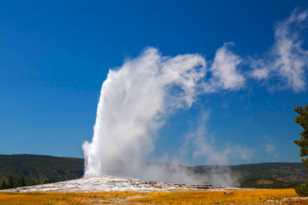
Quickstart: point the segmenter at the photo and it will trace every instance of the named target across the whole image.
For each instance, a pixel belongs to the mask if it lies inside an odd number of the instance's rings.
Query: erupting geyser
[[[187,106],[191,106],[197,93],[200,81],[205,75],[205,69],[206,63],[204,58],[197,54],[187,55],[180,55],[173,57],[164,57],[159,54],[158,49],[150,48],[145,50],[143,54],[137,58],[128,60],[119,68],[110,70],[106,79],[102,85],[101,92],[97,109],[97,113],[92,142],[85,142],[83,146],[86,164],[85,167],[85,177],[97,177],[105,175],[128,176],[147,178],[157,175],[156,170],[145,165],[145,159],[153,149],[153,142],[156,132],[164,123],[166,116],[178,109]]]

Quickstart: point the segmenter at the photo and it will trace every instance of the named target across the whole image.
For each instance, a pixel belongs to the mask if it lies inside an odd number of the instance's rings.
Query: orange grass
[[[231,205],[257,205],[261,204],[270,205],[308,205],[308,200],[296,199],[285,199],[297,196],[293,189],[240,189],[238,190],[201,191],[185,191],[163,192],[152,192],[148,193],[132,192],[112,192],[90,193],[0,193],[0,205],[88,205],[111,204],[122,204],[129,205],[136,204],[183,205],[220,205],[224,204]]]

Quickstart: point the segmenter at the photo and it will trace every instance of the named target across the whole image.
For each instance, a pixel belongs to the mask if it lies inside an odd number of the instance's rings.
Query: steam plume
[[[187,183],[195,183],[197,179],[189,175],[180,168],[176,168],[170,176],[160,167],[146,164],[146,159],[153,149],[156,131],[165,123],[167,117],[178,109],[191,106],[198,94],[217,92],[221,90],[233,91],[245,88],[249,77],[259,81],[270,78],[275,73],[280,78],[285,79],[289,87],[296,91],[301,91],[305,89],[306,72],[308,51],[303,49],[301,39],[296,28],[307,22],[308,16],[307,11],[300,12],[296,10],[292,15],[275,28],[275,42],[269,56],[259,59],[253,59],[249,66],[253,68],[246,74],[241,71],[243,58],[230,51],[228,43],[218,50],[211,66],[207,69],[206,60],[198,54],[180,55],[173,57],[161,56],[155,48],[148,48],[137,58],[128,60],[119,68],[109,70],[107,78],[102,85],[92,142],[85,142],[83,146],[86,164],[85,171],[85,177],[100,176],[107,174],[122,176],[132,176],[152,179],[165,180]],[[235,155],[244,159],[250,156],[252,151],[238,145],[218,151],[215,147],[207,141],[206,131],[202,126],[186,137],[193,148],[192,156],[205,158],[209,163],[218,163],[229,164],[229,158]],[[207,180],[214,184],[227,185],[234,184],[234,180],[231,176],[228,167],[224,170],[216,170]],[[206,77],[206,71],[210,73],[210,77]]]
[[[97,116],[94,128],[94,134],[92,142],[85,142],[83,146],[84,150],[86,163],[85,176],[100,176],[105,174],[109,174],[121,176],[132,176],[145,177],[145,159],[152,149],[155,131],[163,125],[166,116],[178,109],[187,106],[191,106],[195,98],[198,83],[205,75],[205,71],[206,63],[204,58],[197,54],[191,55],[179,55],[173,58],[161,56],[157,50],[153,48],[149,48],[140,56],[135,59],[129,60],[122,66],[116,69],[110,70],[107,78],[103,84],[97,110]]]

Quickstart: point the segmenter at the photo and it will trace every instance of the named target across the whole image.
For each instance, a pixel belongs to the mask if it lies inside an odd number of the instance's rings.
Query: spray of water
[[[164,123],[167,116],[177,110],[184,107],[191,106],[195,99],[199,83],[205,76],[206,60],[198,54],[188,55],[180,55],[173,57],[163,57],[155,48],[148,48],[137,58],[128,60],[119,68],[110,70],[107,77],[102,86],[97,110],[97,114],[92,142],[85,142],[83,146],[86,164],[85,169],[85,177],[98,176],[109,174],[119,176],[132,176],[136,177],[161,179],[164,174],[158,174],[162,172],[161,168],[150,166],[144,161],[153,148],[155,133]],[[183,173],[178,172],[172,175],[183,180]]]

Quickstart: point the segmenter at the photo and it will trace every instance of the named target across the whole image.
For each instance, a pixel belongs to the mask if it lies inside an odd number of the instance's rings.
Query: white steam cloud
[[[242,61],[240,57],[229,50],[228,45],[230,44],[225,44],[223,47],[217,50],[214,61],[211,68],[212,77],[210,81],[209,82],[205,84],[205,91],[207,92],[211,92],[219,90],[217,89],[235,90],[239,89],[244,86],[245,82],[245,78],[244,77],[238,70],[239,70],[239,66],[241,62]]]
[[[94,135],[91,143],[85,142],[84,148],[86,163],[85,176],[100,176],[103,174],[108,174],[124,176],[144,176],[145,158],[151,152],[153,144],[153,134],[164,122],[165,117],[177,109],[187,106],[191,106],[194,100],[199,80],[204,79],[206,62],[200,55],[181,55],[171,58],[161,56],[157,50],[153,48],[149,48],[139,57],[135,59],[129,60],[120,68],[114,70],[110,70],[107,78],[102,86],[101,93],[97,110],[97,116],[94,128]]]
[[[180,168],[173,167],[173,173],[166,173],[166,170],[158,166],[150,165],[145,161],[153,149],[156,133],[164,124],[168,116],[179,109],[192,106],[198,95],[213,92],[239,90],[246,86],[248,79],[266,80],[275,77],[281,79],[296,92],[305,89],[305,74],[308,64],[308,52],[302,48],[302,41],[298,32],[307,20],[308,13],[296,10],[289,18],[277,25],[275,29],[275,42],[269,54],[263,58],[250,60],[249,67],[253,68],[244,72],[240,70],[246,60],[230,50],[229,43],[218,49],[212,64],[208,67],[205,58],[197,54],[180,55],[173,57],[162,56],[155,48],[148,48],[137,58],[128,60],[120,67],[109,71],[107,78],[103,83],[98,105],[93,137],[91,142],[85,142],[83,146],[85,158],[85,177],[108,175],[129,176],[187,183],[199,182],[198,178],[190,175]],[[219,164],[228,164],[233,156],[246,160],[252,156],[252,150],[237,145],[224,147],[224,150],[218,150],[209,140],[204,126],[199,126],[195,131],[187,135],[184,148],[188,145],[193,148],[192,153],[193,157],[198,158],[203,157],[208,163]],[[223,171],[216,170],[208,177],[208,181],[214,184],[227,185],[234,185],[234,181],[227,167]]]

